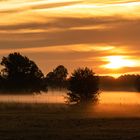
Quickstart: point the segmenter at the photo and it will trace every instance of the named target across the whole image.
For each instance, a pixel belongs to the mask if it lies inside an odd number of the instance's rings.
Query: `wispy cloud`
[[[0,20],[0,56],[7,54],[14,51],[19,51],[37,61],[38,64],[44,69],[50,69],[58,64],[64,64],[71,70],[82,65],[83,66],[89,66],[95,69],[96,73],[110,73],[113,71],[106,69],[101,71],[101,66],[108,62],[103,61],[102,57],[113,55],[121,55],[130,57],[132,59],[136,60],[139,58],[140,50],[139,43],[140,45],[139,35],[140,37],[140,14],[139,16],[140,8],[140,2],[131,0],[116,0],[112,1],[108,0],[84,0],[80,1],[76,0],[63,1],[55,0],[25,0],[21,1],[13,0],[9,0],[5,1],[0,1],[0,15],[2,20]],[[133,68],[129,68],[129,67],[121,69],[119,72],[136,72],[140,71],[140,66]],[[70,67],[69,64],[73,64]]]
[[[47,9],[51,8],[60,7],[67,6],[79,3],[80,2],[64,2],[52,3],[40,2],[36,2],[28,3],[28,1],[26,5],[26,3],[20,3],[15,5],[17,6],[10,7],[9,5],[9,8],[2,8],[0,9],[0,13],[6,13],[4,14],[11,13],[24,12],[24,11],[40,9]]]

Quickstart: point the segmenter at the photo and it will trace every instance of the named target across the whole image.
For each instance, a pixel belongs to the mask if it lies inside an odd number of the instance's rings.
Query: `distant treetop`
[[[46,82],[47,82],[49,87],[52,88],[62,88],[66,87],[67,83],[67,78],[66,80],[68,73],[68,72],[66,68],[62,65],[60,65],[56,67],[53,71],[48,73],[46,77]]]

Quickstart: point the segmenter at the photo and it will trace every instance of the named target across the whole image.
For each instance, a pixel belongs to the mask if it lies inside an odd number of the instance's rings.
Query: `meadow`
[[[28,104],[20,103],[21,104],[15,103],[0,103],[0,139],[3,140],[46,140],[79,140],[77,139],[84,140],[113,140],[117,139],[122,140],[140,140],[140,134],[139,132],[140,128],[140,117],[116,117],[102,116],[90,115],[90,111],[86,107],[78,106],[70,106],[62,104],[37,104],[33,103]]]

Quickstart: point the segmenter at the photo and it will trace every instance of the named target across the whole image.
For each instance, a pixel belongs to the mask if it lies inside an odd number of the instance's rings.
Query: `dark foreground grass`
[[[84,111],[83,109],[61,105],[29,104],[7,104],[3,103],[5,104],[0,104],[0,140],[140,140],[140,118],[109,118],[99,117],[99,118],[92,116],[88,115],[88,112]]]

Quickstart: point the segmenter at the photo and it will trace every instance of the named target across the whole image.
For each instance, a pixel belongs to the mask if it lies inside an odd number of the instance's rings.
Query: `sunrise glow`
[[[0,0],[0,140],[37,140],[41,139],[48,140],[93,140],[91,139],[100,140],[140,140],[140,48],[140,0]]]
[[[122,56],[108,56],[107,59],[109,62],[107,65],[105,65],[106,68],[113,69],[117,69],[125,67],[134,67],[136,63],[134,61],[126,59]]]
[[[140,52],[139,47],[140,42],[139,38],[140,30],[140,1],[136,0],[65,0],[2,0],[0,6],[0,14],[1,18],[0,23],[0,58],[1,58],[11,52],[15,52],[16,51],[24,54],[31,58],[40,66],[42,71],[45,73],[55,68],[57,65],[62,64],[66,66],[71,73],[75,69],[78,67],[82,67],[86,66],[92,68],[97,74],[106,75],[114,75],[114,70],[118,76],[123,73],[140,73],[140,63],[139,56]]]

